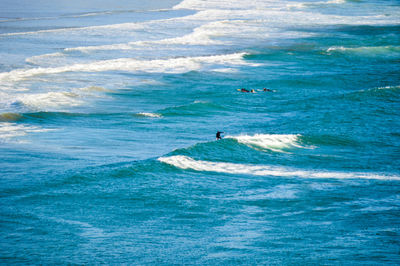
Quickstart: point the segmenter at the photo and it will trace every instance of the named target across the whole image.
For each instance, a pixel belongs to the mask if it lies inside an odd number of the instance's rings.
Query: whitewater
[[[400,6],[398,1],[308,0],[257,0],[253,1],[219,0],[151,0],[139,3],[132,1],[51,1],[5,0],[0,2],[0,235],[0,264],[95,264],[274,265],[313,264],[334,265],[399,265],[400,227],[400,111]],[[218,131],[223,132],[220,140],[215,139]]]

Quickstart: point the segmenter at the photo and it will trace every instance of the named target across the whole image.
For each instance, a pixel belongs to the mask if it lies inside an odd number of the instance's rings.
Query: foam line
[[[141,116],[148,117],[157,118],[161,118],[162,116],[161,114],[155,113],[154,113],[141,112],[136,115]]]
[[[326,52],[330,53],[331,52],[349,52],[371,54],[371,55],[378,54],[386,54],[389,52],[396,52],[396,53],[400,52],[400,46],[380,46],[360,47],[351,47],[335,46],[327,49]]]
[[[350,172],[352,173],[344,172],[320,171],[304,170],[264,165],[259,165],[241,164],[221,162],[214,162],[199,160],[195,160],[187,156],[178,155],[176,156],[162,157],[158,158],[159,161],[181,169],[189,169],[198,171],[215,172],[231,174],[246,174],[260,176],[294,177],[324,179],[324,178],[347,179],[366,179],[389,180],[393,180],[400,181],[400,176],[389,176],[372,173]]]
[[[60,67],[48,68],[19,69],[8,72],[0,73],[0,81],[17,81],[38,75],[58,74],[68,72],[100,72],[116,70],[136,72],[163,73],[183,73],[195,70],[200,70],[203,65],[212,64],[216,64],[223,65],[227,64],[234,65],[259,65],[246,62],[242,59],[245,53],[237,53],[233,54],[207,56],[191,57],[186,57],[166,59],[148,60],[138,60],[129,58],[125,58],[109,60],[97,61],[90,63],[77,64]]]
[[[9,36],[30,35],[34,34],[53,33],[57,33],[68,32],[70,33],[75,31],[79,33],[86,32],[94,32],[100,30],[107,30],[110,32],[114,32],[111,30],[136,30],[143,29],[144,24],[136,23],[121,23],[119,24],[114,24],[97,26],[79,27],[62,28],[56,29],[40,30],[36,31],[22,32],[2,33],[0,36]]]
[[[47,132],[55,130],[53,129],[44,129],[36,126],[32,126],[21,124],[6,122],[4,123],[0,123],[0,142],[3,141],[8,141],[12,139],[13,138],[24,136],[28,134],[28,133]]]

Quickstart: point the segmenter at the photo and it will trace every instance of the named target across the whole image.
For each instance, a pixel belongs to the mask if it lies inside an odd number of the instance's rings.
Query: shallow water
[[[94,0],[83,2],[34,2],[21,1],[3,1],[0,5],[0,124],[1,227],[0,255],[2,263],[57,264],[121,264],[399,264],[400,204],[400,134],[399,103],[400,83],[399,6],[397,1],[251,1],[147,1],[145,6],[122,0],[118,5]],[[223,140],[215,141],[216,131],[224,131]],[[240,88],[254,89],[257,93],[241,93]]]

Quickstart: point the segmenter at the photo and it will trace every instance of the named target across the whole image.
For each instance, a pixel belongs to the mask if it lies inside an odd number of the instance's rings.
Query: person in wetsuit
[[[222,139],[221,134],[221,133],[225,133],[223,132],[218,131],[216,134],[216,140],[218,140]]]

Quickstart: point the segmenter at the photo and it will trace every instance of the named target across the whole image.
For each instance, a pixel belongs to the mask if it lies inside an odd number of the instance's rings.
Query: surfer
[[[273,92],[271,89],[263,88],[263,91],[266,92]]]
[[[244,88],[241,88],[240,91],[243,92],[248,92],[246,93],[250,92],[250,91]]]
[[[222,139],[221,134],[221,133],[225,133],[223,132],[217,131],[216,136],[216,140],[218,140]]]

